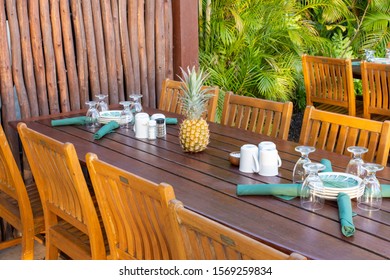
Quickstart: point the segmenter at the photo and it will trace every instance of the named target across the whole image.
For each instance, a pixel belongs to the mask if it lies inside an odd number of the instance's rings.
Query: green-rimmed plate
[[[362,179],[354,175],[346,173],[338,172],[323,172],[318,174],[323,182],[325,189],[334,190],[339,192],[340,191],[350,191],[354,189],[359,188],[360,182],[361,184]]]
[[[99,113],[101,118],[120,118],[121,112],[120,110],[107,110],[109,111],[104,111]]]
[[[390,64],[390,59],[388,58],[373,58],[371,62],[375,63],[386,64]]]
[[[360,196],[364,190],[360,186],[362,179],[354,175],[346,173],[338,172],[323,172],[318,174],[319,175],[324,185],[325,192],[323,196],[325,199],[336,200],[339,193],[341,192],[345,193],[349,195],[351,199]]]
[[[110,110],[106,111],[100,112],[99,122],[103,124],[105,124],[111,121],[115,121],[121,124],[121,118],[120,120],[121,111],[119,110]]]

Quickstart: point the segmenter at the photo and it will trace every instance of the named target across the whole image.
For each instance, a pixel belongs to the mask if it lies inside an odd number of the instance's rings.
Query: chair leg
[[[51,244],[50,239],[49,237],[46,241],[46,260],[58,260],[59,255],[59,251],[57,247],[52,245]]]
[[[22,260],[33,260],[34,258],[34,242],[35,238],[33,233],[24,232],[22,238],[22,257],[21,255]]]

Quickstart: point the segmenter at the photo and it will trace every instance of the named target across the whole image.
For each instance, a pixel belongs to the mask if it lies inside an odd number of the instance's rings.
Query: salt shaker
[[[156,121],[157,133],[157,137],[160,138],[165,137],[166,133],[166,129],[165,120],[164,118],[159,118],[154,121]]]
[[[156,121],[154,120],[149,120],[148,125],[148,139],[151,140],[155,140],[156,138]]]

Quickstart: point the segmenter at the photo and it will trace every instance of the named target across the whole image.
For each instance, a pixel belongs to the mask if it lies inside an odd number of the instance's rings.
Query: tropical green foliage
[[[210,75],[208,83],[218,85],[222,91],[230,90],[238,94],[276,100],[292,100],[301,109],[305,104],[305,95],[302,76],[301,55],[305,53],[336,57],[363,57],[364,49],[369,48],[375,49],[377,56],[384,56],[385,45],[390,39],[390,5],[388,0],[364,1],[354,0],[228,0],[200,0],[199,36],[200,46],[200,64]]]

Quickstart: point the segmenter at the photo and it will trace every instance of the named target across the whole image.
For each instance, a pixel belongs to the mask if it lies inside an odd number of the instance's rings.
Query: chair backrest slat
[[[291,121],[293,105],[292,102],[279,102],[257,98],[237,95],[230,92],[226,92],[224,100],[223,112],[222,113],[221,124],[243,129],[287,140]]]
[[[390,66],[386,64],[372,63],[373,62],[362,61],[361,64],[362,82],[363,104],[363,117],[369,119],[382,120],[390,120],[390,74]]]
[[[178,259],[182,258],[176,248],[175,232],[170,224],[168,206],[168,202],[175,197],[172,186],[164,183],[157,184],[131,173],[125,171],[98,159],[95,154],[88,153],[86,157],[88,169],[96,195],[98,204],[106,231],[112,259],[156,260],[169,259]]]
[[[356,105],[353,80],[352,67],[351,59],[345,59],[316,56],[312,56],[305,54],[302,57],[303,72],[306,92],[306,105],[315,105],[325,110],[336,110],[338,111],[344,108],[347,114],[354,116],[356,115]],[[336,105],[336,109],[332,108]]]
[[[41,198],[44,211],[47,240],[46,245],[46,259],[57,259],[61,250],[72,259],[106,259],[106,251],[102,231],[96,209],[88,187],[74,146],[70,143],[63,143],[27,127],[26,123],[19,123],[17,127],[29,164]],[[83,241],[84,237],[88,240],[87,244]]]
[[[180,98],[183,93],[182,88],[183,82],[169,79],[165,79],[163,82],[161,92],[158,109],[180,114],[182,114],[181,102]],[[203,116],[207,121],[214,122],[216,117],[216,112],[218,103],[219,91],[219,87],[215,86],[211,87],[212,86],[204,86],[203,89],[210,89],[208,93],[213,94],[213,97],[209,99],[206,109]]]
[[[375,162],[386,166],[389,155],[390,143],[390,121],[383,122],[341,114],[319,110],[311,106],[307,106],[305,110],[299,142],[300,144],[313,146],[340,154],[351,155],[346,149],[350,146],[363,146],[370,150],[363,155],[363,159],[368,162]]]
[[[185,208],[181,202],[177,200],[170,200],[170,216],[175,226],[180,234],[177,239],[178,243],[182,244],[186,254],[186,258],[190,260],[277,260],[298,259],[302,260],[306,258],[300,254],[294,253],[289,255],[244,235],[236,231],[221,224]]]
[[[36,235],[44,231],[43,210],[36,186],[33,184],[26,186],[24,182],[9,145],[2,126],[0,124],[0,218],[11,225],[22,234],[21,238],[18,242],[22,242],[22,250],[21,259],[34,259],[34,239]],[[11,239],[0,243],[0,249],[8,248],[14,245],[17,240]],[[8,238],[3,232],[3,236]]]

